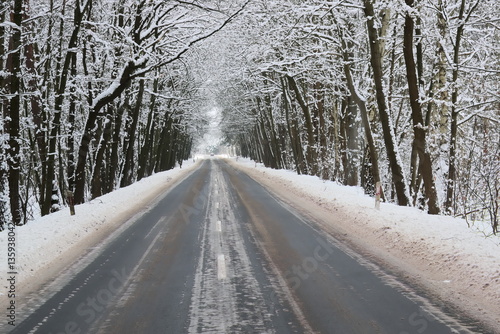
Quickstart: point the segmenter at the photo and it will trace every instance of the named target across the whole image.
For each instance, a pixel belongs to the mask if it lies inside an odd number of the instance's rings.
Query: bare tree
[[[374,21],[376,17],[373,6],[372,0],[364,0],[364,11],[367,18],[367,25],[370,48],[370,59],[373,71],[373,78],[375,85],[378,110],[383,130],[386,149],[393,180],[399,205],[406,206],[410,204],[409,195],[406,179],[404,174],[396,144],[394,138],[394,132],[387,106],[383,83],[382,56],[380,52],[382,48],[380,44],[379,33]]]
[[[474,11],[481,2],[477,1],[469,7],[468,13],[466,10],[466,0],[461,0],[458,18],[458,24],[455,39],[453,57],[453,66],[452,83],[453,87],[451,100],[452,104],[451,109],[450,134],[449,147],[450,147],[449,162],[445,208],[451,214],[453,205],[453,199],[456,177],[457,156],[456,155],[457,149],[456,145],[457,141],[458,119],[459,111],[457,108],[458,92],[456,85],[458,78],[460,63],[459,64],[460,48],[465,26]]]
[[[432,168],[432,163],[429,152],[427,148],[425,125],[423,118],[421,109],[417,74],[413,51],[414,22],[410,12],[408,12],[405,17],[404,34],[404,52],[410,101],[412,112],[414,139],[413,147],[415,147],[419,157],[419,167],[421,171],[425,189],[425,193],[428,201],[428,210],[430,214],[439,214],[439,206]],[[406,4],[411,8],[414,4],[414,0],[406,0]]]
[[[8,86],[9,102],[7,103],[6,114],[9,120],[5,122],[9,136],[7,152],[9,197],[10,199],[10,210],[13,223],[20,226],[22,220],[22,216],[20,204],[20,178],[21,166],[20,143],[21,139],[20,134],[21,96],[20,91],[21,83],[20,79],[21,73],[22,28],[22,22],[24,6],[23,0],[16,0],[12,2],[13,6],[11,10],[11,21],[14,26],[10,37],[9,46],[9,55],[7,59],[7,69],[9,74],[7,80]]]

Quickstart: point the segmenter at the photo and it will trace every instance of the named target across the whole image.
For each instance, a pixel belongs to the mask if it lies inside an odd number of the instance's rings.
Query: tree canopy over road
[[[93,0],[9,0],[0,4],[0,227],[9,220],[20,226],[39,214],[46,215],[66,204],[68,191],[73,192],[77,204],[172,167],[188,157],[209,126],[209,111],[218,110],[224,143],[234,146],[239,155],[248,156],[273,168],[285,168],[362,188],[373,194],[376,182],[382,182],[384,199],[403,205],[416,206],[433,214],[443,213],[490,221],[495,233],[498,229],[500,178],[499,84],[500,58],[499,12],[496,0],[397,0],[311,1],[239,0],[235,1]]]

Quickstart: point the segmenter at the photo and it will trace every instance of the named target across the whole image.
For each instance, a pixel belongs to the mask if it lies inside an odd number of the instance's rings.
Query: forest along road
[[[323,233],[245,174],[221,161],[213,159],[204,161],[201,165],[119,235],[101,247],[98,255],[77,273],[72,275],[68,283],[44,302],[34,307],[12,333],[269,333],[469,333],[462,321],[446,314],[380,269],[362,258],[333,238]]]

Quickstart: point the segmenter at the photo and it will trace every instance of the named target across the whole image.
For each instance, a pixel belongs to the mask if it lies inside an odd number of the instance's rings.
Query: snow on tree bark
[[[407,79],[409,91],[414,137],[414,144],[420,161],[419,166],[421,170],[427,200],[428,210],[429,214],[439,214],[439,206],[432,168],[432,163],[429,152],[427,148],[426,135],[420,102],[417,73],[413,53],[413,49],[414,23],[411,15],[408,11],[405,18],[404,33],[404,52],[407,75]],[[411,7],[414,5],[413,0],[406,0],[406,4]]]
[[[21,71],[22,19],[24,7],[23,0],[14,0],[11,12],[11,20],[13,27],[9,43],[9,54],[7,60],[7,65],[8,75],[7,79],[9,99],[7,106],[6,114],[8,118],[6,121],[7,127],[6,133],[9,133],[8,146],[6,152],[7,156],[8,170],[8,182],[9,190],[10,212],[14,225],[21,225],[23,220],[20,203],[20,180],[21,166],[20,143],[21,139],[20,132],[21,102],[21,83],[20,81]]]

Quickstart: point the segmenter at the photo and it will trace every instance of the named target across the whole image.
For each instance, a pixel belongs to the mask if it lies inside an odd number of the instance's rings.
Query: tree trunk
[[[98,146],[97,154],[95,160],[93,172],[92,176],[91,191],[91,197],[94,198],[98,197],[104,194],[104,189],[106,188],[102,181],[102,172],[105,154],[109,140],[111,139],[112,127],[112,114],[108,113],[106,118],[104,122],[103,130],[100,142]]]
[[[7,221],[8,201],[5,199],[8,197],[7,188],[8,180],[7,182],[8,169],[6,166],[7,157],[6,156],[5,146],[6,146],[4,141],[8,130],[5,121],[7,117],[6,113],[7,109],[7,100],[4,98],[0,98],[0,116],[2,117],[0,120],[0,231],[4,230],[4,225]],[[5,46],[5,27],[0,24],[0,55],[6,54]],[[0,77],[0,91],[7,91],[6,80]],[[5,71],[5,66],[2,55],[0,58],[0,71]],[[0,11],[0,22],[5,22],[5,11]]]
[[[456,159],[456,141],[458,126],[458,116],[459,112],[456,105],[458,100],[458,90],[456,86],[456,83],[458,79],[459,67],[459,56],[461,40],[463,35],[464,27],[473,11],[476,9],[480,2],[479,0],[471,7],[466,17],[465,17],[465,5],[466,1],[462,0],[458,20],[459,23],[457,29],[454,48],[454,55],[453,64],[452,81],[451,86],[453,87],[452,94],[451,119],[450,130],[450,147],[449,164],[445,208],[448,213],[453,213],[454,197],[454,190],[456,178],[456,168],[457,164]]]
[[[112,116],[111,119],[112,124],[111,125],[113,133],[112,137],[110,150],[109,155],[107,158],[107,163],[109,168],[105,185],[103,190],[106,194],[114,190],[119,168],[119,152],[120,136],[123,119],[123,115],[125,111],[129,107],[128,102],[128,95],[124,102],[120,104],[117,103],[116,110]]]
[[[266,123],[267,117],[266,113],[267,106],[262,106],[261,100],[258,96],[256,99],[257,103],[257,107],[259,112],[258,125],[258,137],[262,140],[263,144],[264,158],[264,165],[271,168],[276,169],[276,157],[274,153],[270,137],[267,132],[266,127]]]
[[[154,122],[152,128],[150,147],[150,158],[148,164],[147,175],[151,175],[154,173],[156,166],[156,162],[160,154],[158,149],[161,135],[161,129],[158,128],[158,126],[161,122],[159,115],[155,115]]]
[[[319,124],[318,123],[319,155],[320,169],[318,170],[320,178],[324,180],[329,180],[329,162],[328,155],[327,138],[328,128],[326,123],[325,100],[325,96],[324,85],[320,82],[315,83],[315,100]]]
[[[315,150],[316,148],[316,144],[314,136],[314,129],[310,112],[309,108],[293,77],[287,75],[287,79],[290,87],[291,87],[295,94],[297,101],[303,112],[306,125],[308,144],[306,152],[306,157],[308,168],[308,174],[313,175],[317,175],[317,166]]]
[[[150,98],[149,111],[147,124],[144,135],[145,139],[143,144],[141,148],[139,159],[139,164],[137,180],[143,179],[142,178],[149,175],[148,170],[148,164],[150,164],[149,160],[152,153],[152,144],[154,140],[155,129],[156,121],[155,113],[156,103],[156,95],[158,92],[158,79],[155,79],[153,83],[153,93]]]
[[[357,186],[359,180],[358,176],[359,172],[358,168],[360,164],[359,154],[358,139],[358,125],[356,120],[357,116],[357,108],[354,100],[351,94],[350,96],[347,97],[347,105],[346,112],[347,110],[345,121],[346,147],[347,161],[346,176],[345,180],[347,185],[352,186]]]
[[[132,122],[129,134],[128,135],[129,140],[128,145],[126,149],[126,153],[125,162],[123,170],[123,176],[121,180],[121,187],[125,187],[133,183],[134,169],[135,144],[136,140],[137,128],[142,102],[144,91],[144,85],[145,87],[144,79],[139,80],[139,89],[135,106],[132,117]]]
[[[45,138],[45,132],[43,123],[44,111],[40,93],[37,87],[37,73],[35,67],[34,44],[30,44],[25,46],[25,59],[26,69],[29,74],[29,78],[27,82],[27,88],[30,94],[30,101],[31,113],[33,118],[34,128],[34,134],[36,143],[36,147],[41,163],[41,176],[42,182],[38,186],[39,190],[43,190],[43,188],[46,172],[47,144]]]
[[[339,107],[339,103],[338,101],[334,103],[334,107],[331,112],[331,117],[333,120],[333,125],[332,130],[330,134],[330,141],[333,145],[334,153],[334,171],[330,176],[333,181],[338,180],[339,176],[339,172],[341,169],[341,162],[340,155],[341,157],[340,148],[340,125],[339,114],[340,116]]]
[[[380,173],[378,163],[378,153],[375,145],[366,107],[366,101],[358,92],[354,84],[351,72],[349,60],[349,55],[345,53],[344,58],[345,59],[344,66],[344,72],[346,76],[346,80],[349,91],[357,104],[360,111],[361,116],[369,151],[371,164],[371,168],[374,180],[374,188],[377,183],[381,181]],[[382,193],[380,198],[385,199],[384,194]]]
[[[283,95],[283,102],[287,127],[287,133],[288,133],[293,156],[296,170],[298,174],[304,174],[303,167],[303,161],[299,152],[301,145],[297,145],[295,137],[292,128],[290,117],[291,102],[288,95],[288,90],[287,83],[285,78],[281,78],[281,83]]]
[[[56,148],[59,137],[60,123],[65,91],[66,89],[70,67],[72,60],[76,60],[76,53],[75,49],[77,45],[79,32],[80,32],[82,19],[84,14],[81,10],[80,1],[78,0],[75,5],[73,28],[72,34],[68,46],[68,50],[65,57],[64,64],[58,79],[58,86],[55,99],[53,125],[51,130],[48,144],[49,146],[47,158],[47,175],[45,189],[45,200],[42,205],[41,214],[45,215],[50,213],[52,209],[51,199],[53,190],[53,182],[55,178],[55,164]]]
[[[398,204],[402,206],[406,206],[410,203],[408,190],[400,159],[394,139],[394,132],[387,106],[383,83],[382,56],[380,53],[381,48],[379,44],[380,42],[377,29],[374,22],[375,15],[373,5],[371,0],[364,0],[365,7],[364,9],[367,20],[368,34],[370,43],[370,51],[371,55],[370,59],[372,67],[375,85],[377,102],[380,118],[382,124],[384,141],[386,148],[393,181],[397,196]]]
[[[281,149],[279,144],[278,137],[276,130],[274,119],[272,112],[272,108],[270,98],[269,99],[266,104],[266,108],[267,112],[266,118],[270,128],[270,134],[272,147],[274,152],[275,164],[275,168],[279,169],[283,168]]]
[[[74,138],[75,134],[74,134],[76,115],[76,106],[77,102],[76,89],[75,85],[72,85],[70,89],[70,104],[68,110],[68,122],[67,145],[67,177],[68,187],[69,191],[73,192],[75,187],[75,157],[74,155],[75,151]],[[74,53],[72,59],[71,72],[71,76],[76,79],[77,71],[77,57]]]
[[[413,53],[413,39],[414,23],[412,18],[408,12],[405,17],[404,36],[404,53],[409,91],[414,133],[414,146],[418,154],[419,160],[419,165],[424,183],[425,192],[428,202],[428,212],[431,214],[439,214],[439,206],[432,168],[432,162],[427,148],[426,137],[420,102],[417,73]],[[413,7],[413,0],[406,0],[407,5]]]
[[[89,113],[85,126],[78,152],[78,160],[76,168],[76,179],[74,199],[76,204],[84,203],[85,199],[85,188],[86,182],[85,171],[85,167],[87,160],[90,142],[93,138],[93,130],[97,121],[97,117],[104,106],[111,102],[122,93],[134,77],[135,71],[145,65],[144,61],[139,62],[129,61],[117,79],[111,85],[110,89],[97,96]]]
[[[75,191],[76,183],[76,165],[77,163],[75,159],[75,141],[74,126],[76,111],[76,96],[72,97],[70,103],[68,119],[69,126],[68,143],[68,163],[67,176],[69,189],[72,193]],[[88,45],[86,40],[83,41],[82,60],[82,65],[85,76],[89,76],[89,72],[87,63]],[[93,89],[92,80],[88,80],[87,87],[88,95],[87,100],[90,106],[93,101]],[[71,67],[72,77],[76,77],[76,53]],[[89,23],[91,21],[92,1],[89,1],[88,19]],[[71,89],[71,93],[75,95],[75,84]]]
[[[447,82],[447,69],[448,65],[445,51],[441,41],[446,41],[449,37],[449,32],[446,25],[446,20],[445,18],[443,0],[438,0],[438,13],[437,26],[439,29],[440,37],[440,41],[437,42],[437,49],[438,59],[436,75],[433,81],[434,83],[431,92],[435,92],[436,115],[435,118],[436,126],[438,130],[439,140],[440,147],[448,141],[445,138],[448,131],[449,112],[447,102],[449,99],[448,89],[446,88]]]
[[[172,133],[171,140],[169,144],[167,165],[165,166],[165,170],[169,170],[175,167],[176,159],[176,150],[178,146],[180,136],[179,131],[176,126],[179,122],[176,118],[174,121],[174,125],[172,128]]]
[[[14,0],[11,16],[11,22],[20,29],[13,29],[9,44],[9,54],[7,60],[7,66],[9,74],[8,79],[8,90],[11,95],[10,101],[7,105],[7,114],[9,118],[7,127],[9,136],[7,153],[8,171],[9,198],[12,221],[15,225],[20,225],[22,221],[22,214],[20,204],[20,125],[21,102],[20,99],[21,55],[20,53],[22,40],[21,29],[22,25],[23,5],[23,0]]]
[[[56,93],[54,87],[57,87],[56,79],[52,73],[60,73],[60,65],[61,59],[64,28],[64,19],[62,19],[65,15],[66,3],[62,4],[60,12],[55,15],[54,3],[50,0],[50,13],[48,21],[48,36],[45,48],[45,54],[46,60],[44,66],[44,73],[41,87],[46,87],[42,91],[42,101],[50,101],[50,97]],[[42,208],[45,202],[47,177],[47,160],[48,141],[47,137],[49,129],[48,112],[37,115],[37,109],[32,110],[36,134],[44,138],[44,152],[40,152],[41,172],[39,186],[39,200],[40,208]],[[56,57],[55,61],[56,65],[55,71],[52,70],[53,56],[53,44],[59,41],[59,50],[55,51]],[[59,35],[54,37],[53,29],[55,25],[55,17],[60,15]]]
[[[276,169],[275,158],[274,158],[269,139],[268,138],[264,124],[264,122],[262,119],[262,115],[261,118],[258,122],[257,131],[258,136],[262,144],[263,154],[263,162],[266,167],[270,167],[274,169]]]
[[[347,183],[347,177],[349,168],[349,164],[347,152],[348,152],[347,145],[347,117],[348,111],[347,111],[349,103],[348,101],[348,97],[344,96],[342,99],[341,108],[341,112],[339,122],[339,137],[340,157],[342,162],[343,170],[342,182],[345,186]]]
[[[173,121],[172,116],[168,113],[166,113],[165,118],[165,123],[162,130],[161,136],[160,143],[158,147],[159,155],[158,153],[159,158],[158,167],[156,172],[164,171],[168,169],[169,152],[169,147],[172,140],[173,140],[172,135],[173,129],[173,125],[172,127]]]

